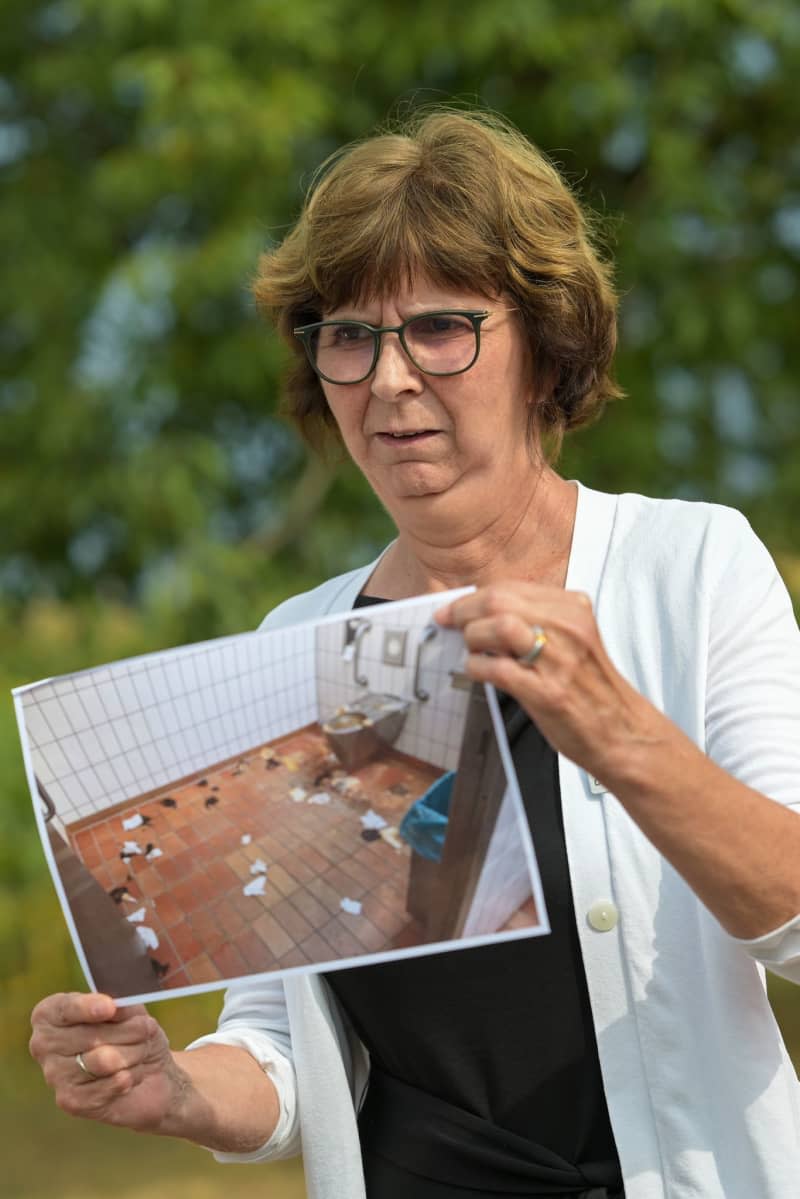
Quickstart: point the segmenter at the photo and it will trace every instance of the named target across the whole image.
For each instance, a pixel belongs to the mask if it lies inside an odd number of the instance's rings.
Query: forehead
[[[325,310],[325,317],[344,315],[359,317],[366,319],[386,313],[403,316],[426,310],[454,308],[484,308],[487,302],[498,297],[446,281],[439,282],[423,275],[416,275],[407,282],[382,292],[353,297]]]

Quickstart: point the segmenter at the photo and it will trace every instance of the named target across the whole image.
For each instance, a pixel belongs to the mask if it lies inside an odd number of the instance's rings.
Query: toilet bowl
[[[367,762],[396,741],[403,727],[410,704],[407,700],[388,694],[366,692],[350,703],[339,709],[321,724],[331,748],[346,769],[352,770]]]

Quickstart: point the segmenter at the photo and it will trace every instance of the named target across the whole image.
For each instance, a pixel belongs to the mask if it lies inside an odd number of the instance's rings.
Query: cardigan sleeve
[[[219,1162],[248,1163],[282,1159],[298,1154],[301,1148],[297,1090],[284,988],[280,979],[257,979],[236,981],[228,988],[216,1032],[199,1038],[187,1046],[188,1051],[206,1044],[225,1044],[243,1048],[252,1055],[275,1085],[279,1100],[279,1118],[271,1137],[258,1149],[248,1154],[230,1154],[212,1151]]]
[[[705,725],[707,753],[732,775],[800,815],[800,634],[788,592],[770,555],[740,512],[722,509],[713,543],[710,532],[707,548],[717,563],[709,621]],[[793,920],[753,940],[734,940],[771,971],[800,983],[800,913]]]

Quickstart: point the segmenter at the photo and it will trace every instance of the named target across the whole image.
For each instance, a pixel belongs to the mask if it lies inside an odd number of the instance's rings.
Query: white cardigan
[[[800,983],[800,917],[751,942],[731,939],[611,794],[593,794],[586,773],[561,755],[560,782],[572,891],[608,1106],[629,1199],[790,1199],[800,1188],[800,1087],[766,999],[763,965]],[[601,494],[581,486],[566,586],[590,595],[608,652],[621,673],[730,773],[800,813],[800,636],[787,593],[771,558],[740,513],[714,505]],[[365,1051],[348,1030],[321,975],[249,979],[229,988],[217,1033],[200,1039],[247,1047],[276,1081],[281,1099],[280,1121],[267,1145],[253,1155],[216,1155],[222,1161],[264,1161],[292,1155],[302,1147],[309,1199],[364,1199],[355,1112],[368,1070]],[[281,604],[262,627],[273,628],[348,609],[374,569],[374,563]],[[597,902],[610,900],[619,911],[619,922],[609,931],[595,931],[586,915]]]

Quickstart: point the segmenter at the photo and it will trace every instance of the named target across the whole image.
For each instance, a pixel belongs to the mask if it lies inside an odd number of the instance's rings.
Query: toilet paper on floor
[[[382,817],[370,808],[367,812],[360,817],[361,825],[367,829],[375,829],[379,830],[386,827],[388,822]]]
[[[138,925],[135,930],[137,935],[147,948],[154,950],[158,948],[159,944],[159,938],[153,929],[143,925]]]
[[[266,874],[259,874],[250,882],[243,887],[243,894],[246,896],[254,896],[263,895],[265,891],[266,878]]]

